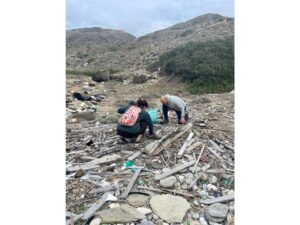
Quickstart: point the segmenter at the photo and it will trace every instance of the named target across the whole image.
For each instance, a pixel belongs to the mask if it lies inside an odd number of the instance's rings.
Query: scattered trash
[[[209,95],[210,100],[202,103],[206,107],[196,104],[189,108],[190,124],[179,126],[172,122],[172,115],[169,123],[164,125],[154,124],[155,132],[160,133],[161,139],[155,140],[143,137],[141,143],[123,143],[116,133],[116,124],[112,123],[103,124],[95,115],[101,102],[106,101],[106,95],[98,94],[95,88],[102,83],[86,83],[78,83],[79,87],[74,93],[67,93],[66,158],[66,177],[67,197],[66,202],[68,213],[66,220],[66,224],[80,223],[95,225],[106,223],[132,223],[145,225],[171,223],[178,223],[200,225],[216,224],[228,225],[234,222],[234,145],[233,132],[228,128],[217,127],[226,118],[231,121],[232,115],[230,99],[229,98],[224,110],[216,102],[217,95]],[[151,117],[152,111],[156,116],[157,109],[149,112],[151,118],[154,122],[156,117]],[[112,92],[107,88],[107,93]],[[199,101],[205,97],[199,97]]]

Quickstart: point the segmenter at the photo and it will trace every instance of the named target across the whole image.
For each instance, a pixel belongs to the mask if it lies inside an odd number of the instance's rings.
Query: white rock
[[[208,225],[208,224],[205,218],[204,217],[200,217],[200,219],[199,220],[201,225]]]
[[[108,194],[106,200],[110,201],[114,201],[118,200],[118,198],[111,194]]]
[[[101,221],[101,219],[97,217],[98,218],[94,218],[91,222],[90,225],[100,225]]]
[[[210,180],[210,183],[213,184],[217,183],[217,177],[216,176],[212,176]]]
[[[152,213],[151,209],[143,207],[139,207],[137,208],[136,209],[136,210],[145,215]]]
[[[113,208],[118,207],[121,205],[118,203],[113,203],[109,205],[109,208]]]
[[[217,187],[216,186],[212,184],[208,184],[207,186],[207,190],[210,190],[208,191],[212,190],[216,191],[217,189]]]

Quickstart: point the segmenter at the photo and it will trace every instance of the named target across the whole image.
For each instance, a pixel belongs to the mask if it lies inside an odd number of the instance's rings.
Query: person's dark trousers
[[[166,105],[163,105],[163,111],[164,117],[167,121],[168,117],[168,113],[169,109]],[[181,116],[181,111],[177,111],[175,110],[176,113],[178,118],[178,122],[180,122]],[[186,112],[186,107],[185,110]],[[185,116],[186,118],[186,115]]]
[[[164,118],[166,120],[168,120],[168,114],[169,108],[165,105],[162,106]]]
[[[138,133],[132,133],[124,131],[117,130],[117,134],[125,138],[132,138],[136,137],[140,134],[144,134],[147,128],[147,126],[146,122],[142,121],[140,123],[140,129]]]
[[[140,124],[140,128],[141,126],[139,133],[140,134],[145,134],[145,132],[147,128],[147,123],[145,121],[141,121]]]

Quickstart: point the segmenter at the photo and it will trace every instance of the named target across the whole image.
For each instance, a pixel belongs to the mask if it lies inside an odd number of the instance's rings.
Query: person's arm
[[[142,112],[143,114],[143,118],[148,126],[149,128],[149,134],[152,135],[153,133],[153,124],[150,116],[148,112],[144,111]]]

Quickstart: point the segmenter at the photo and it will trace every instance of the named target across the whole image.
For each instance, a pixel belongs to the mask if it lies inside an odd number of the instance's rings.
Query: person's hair
[[[139,98],[136,103],[137,106],[143,108],[145,107],[148,108],[148,104],[147,100],[140,98]]]

